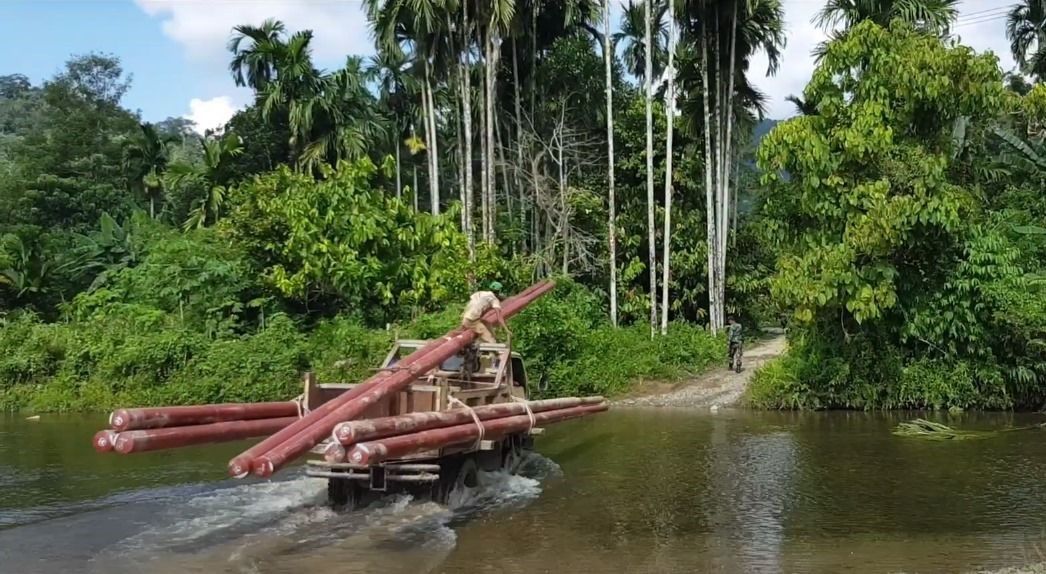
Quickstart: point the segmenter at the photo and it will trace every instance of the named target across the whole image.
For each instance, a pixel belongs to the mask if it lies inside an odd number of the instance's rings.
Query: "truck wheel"
[[[522,458],[522,450],[519,444],[521,441],[516,437],[508,437],[504,442],[502,457],[502,469],[511,474],[515,473],[518,469]]]
[[[475,461],[472,457],[464,457],[464,458],[446,461],[442,465],[436,501],[443,504],[449,503],[452,494],[467,488],[473,488],[478,485],[478,468]]]
[[[351,510],[359,506],[361,499],[361,490],[359,486],[355,481],[346,479],[328,479],[328,501],[333,507],[342,509]]]

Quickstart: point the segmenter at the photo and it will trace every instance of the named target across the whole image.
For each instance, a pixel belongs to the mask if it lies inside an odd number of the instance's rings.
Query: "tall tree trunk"
[[[734,192],[732,196],[733,205],[731,212],[732,218],[731,233],[731,245],[736,247],[737,231],[738,213],[739,179],[740,153],[736,153],[734,164]]]
[[[715,247],[716,243],[714,193],[712,175],[714,167],[711,146],[711,132],[713,120],[710,111],[708,94],[709,80],[708,69],[707,28],[705,27],[701,34],[702,66],[702,96],[704,116],[704,129],[705,159],[704,163],[706,195],[706,232],[709,314],[709,328],[714,335],[718,330],[716,318],[717,307],[716,302],[716,268]]]
[[[529,77],[530,91],[530,112],[531,122],[535,122],[536,98],[536,79],[537,57],[538,7],[538,0],[532,0],[531,4],[532,8],[531,19],[531,64]],[[534,216],[536,219],[537,215],[535,212]]]
[[[459,100],[459,105],[455,105],[455,109],[457,118],[456,125],[456,145],[457,166],[459,189],[459,199],[461,206],[461,213],[460,213],[462,233],[467,233],[468,223],[467,218],[467,214],[464,208],[465,204],[465,181],[464,166],[465,160],[464,156],[463,133],[463,115],[461,102]],[[460,85],[461,81],[457,78],[452,78]],[[460,90],[458,92],[460,96]]]
[[[726,98],[726,152],[723,156],[723,191],[724,207],[727,211],[727,217],[724,217],[723,244],[723,275],[726,276],[726,240],[729,235],[729,214],[734,212],[734,221],[736,221],[736,190],[734,190],[734,209],[730,210],[730,155],[733,149],[733,86],[737,65],[737,3],[733,4],[733,17],[730,23],[730,60],[727,64],[730,68],[730,80],[727,87]]]
[[[395,136],[395,151],[396,173],[396,198],[402,200],[401,164],[401,134],[398,129],[398,124]]]
[[[513,221],[512,189],[510,185],[509,176],[506,162],[504,152],[506,145],[504,140],[506,136],[505,131],[501,129],[501,124],[499,116],[496,113],[494,117],[495,138],[498,164],[502,178],[502,185],[505,191],[506,202],[506,206],[509,222]]]
[[[644,0],[645,20],[645,78],[646,100],[646,137],[647,171],[648,251],[649,276],[650,320],[651,336],[656,335],[657,323],[656,255],[655,234],[655,209],[653,159],[652,74],[652,27],[651,0]]]
[[[480,178],[481,208],[481,241],[488,242],[490,223],[489,216],[489,180],[487,176],[488,164],[486,129],[486,106],[488,78],[486,73],[487,43],[485,37],[482,39],[484,60],[482,88],[480,90],[479,112],[480,122],[480,139],[481,169]]]
[[[425,82],[423,92],[426,102],[428,130],[429,135],[428,150],[429,157],[431,213],[439,216],[440,210],[438,146],[437,140],[438,138],[436,116],[434,102],[430,60],[425,59]]]
[[[717,310],[716,316],[717,320],[716,326],[721,329],[724,325],[725,313],[723,290],[723,267],[722,262],[724,255],[722,251],[724,229],[726,224],[724,201],[721,184],[724,176],[722,172],[724,146],[723,141],[724,124],[722,120],[725,103],[724,92],[725,83],[722,79],[722,56],[720,34],[720,19],[718,9],[715,15],[715,24],[712,43],[716,48],[714,77],[715,93],[715,100],[713,104],[713,116],[715,129],[713,133],[714,171],[715,207],[716,211],[715,261],[716,267],[715,282]]]
[[[515,114],[515,144],[517,155],[517,168],[513,170],[515,186],[519,195],[519,218],[521,237],[525,237],[524,231],[526,222],[525,209],[525,198],[523,184],[518,171],[523,167],[524,152],[523,147],[523,130],[521,116],[521,95],[518,68],[518,57],[516,35],[512,37],[513,74]],[[525,241],[521,247],[525,252]]]
[[[735,1],[731,20],[731,43],[729,60],[727,61],[729,81],[725,83],[725,104],[722,109],[725,132],[722,142],[723,147],[721,169],[721,202],[723,213],[721,224],[720,256],[718,277],[719,281],[719,296],[721,304],[725,305],[725,286],[727,247],[730,225],[729,215],[730,211],[730,155],[732,147],[732,127],[734,122],[733,103],[733,98],[736,64],[736,52],[738,8],[738,3]]]
[[[666,148],[664,200],[665,204],[663,250],[661,325],[661,335],[666,335],[668,330],[669,308],[670,259],[671,247],[671,213],[673,189],[673,146],[675,87],[674,57],[675,45],[675,25],[673,5],[673,1],[669,0],[668,9],[668,30],[669,34],[668,47],[667,85],[665,103],[667,124],[666,129]]]
[[[612,64],[613,57],[612,53],[610,29],[611,12],[610,7],[610,0],[604,0],[604,28],[603,49],[606,72],[606,89],[608,160],[608,205],[609,209],[608,226],[609,267],[610,281],[609,289],[610,299],[610,313],[612,324],[616,327],[618,323],[617,310],[616,232],[615,177],[613,103]]]
[[[438,136],[437,125],[433,91],[431,84],[428,92],[432,140],[431,151],[433,175],[430,184],[431,211],[433,215],[440,215],[440,178],[439,169]]]
[[[494,130],[494,108],[496,104],[496,74],[498,62],[499,48],[499,38],[497,32],[492,30],[488,35],[488,57],[486,63],[487,71],[486,130],[488,162],[488,192],[490,196],[488,200],[490,226],[487,241],[493,243],[495,239],[497,202],[495,169],[496,157],[495,152],[496,140]],[[490,26],[493,28],[493,21]]]
[[[413,190],[412,196],[414,212],[417,213],[418,211],[418,188],[417,167],[415,164],[413,167]]]
[[[430,182],[430,194],[431,192],[431,182],[433,175],[432,150],[432,141],[433,136],[431,132],[430,115],[428,93],[429,84],[427,80],[427,72],[426,75],[426,81],[422,83],[421,97],[422,99],[422,115],[425,131],[425,146],[427,175]],[[416,205],[420,190],[415,190]]]
[[[562,274],[567,276],[569,268],[568,262],[569,252],[569,218],[567,208],[567,183],[564,150],[566,144],[562,131],[556,139],[558,146],[557,153],[559,194],[560,202],[560,220],[559,227],[562,244]],[[564,125],[561,120],[560,126]],[[566,110],[564,105],[564,116]]]
[[[473,140],[471,94],[471,26],[468,19],[468,2],[462,2],[463,12],[463,52],[462,95],[464,128],[465,200],[463,208],[466,214],[466,234],[470,261],[474,261],[475,257],[474,195],[473,176],[473,155],[472,146]]]

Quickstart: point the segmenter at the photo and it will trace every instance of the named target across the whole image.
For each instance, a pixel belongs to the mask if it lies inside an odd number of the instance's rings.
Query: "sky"
[[[348,54],[370,55],[374,49],[359,0],[0,0],[0,75],[22,73],[36,84],[54,75],[71,55],[95,51],[117,55],[134,82],[123,103],[150,122],[181,116],[195,121],[199,130],[220,126],[239,108],[250,102],[250,91],[235,86],[227,69],[229,57],[226,47],[233,25],[259,24],[268,17],[283,20],[291,30],[313,29],[314,58],[321,68],[338,69]],[[815,66],[809,53],[826,35],[810,22],[825,0],[783,0],[788,41],[777,76],[763,77],[767,60],[760,54],[752,66],[753,81],[770,97],[769,117],[780,119],[795,114],[785,96],[801,93]],[[1005,12],[1012,0],[962,0],[956,33],[963,42],[979,51],[992,50],[1005,71],[1014,67],[1005,36]]]

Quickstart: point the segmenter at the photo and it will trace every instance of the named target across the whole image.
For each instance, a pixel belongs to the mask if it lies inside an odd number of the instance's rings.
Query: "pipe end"
[[[271,476],[274,472],[274,466],[272,462],[267,459],[256,459],[252,465],[253,474],[260,477],[267,478]]]

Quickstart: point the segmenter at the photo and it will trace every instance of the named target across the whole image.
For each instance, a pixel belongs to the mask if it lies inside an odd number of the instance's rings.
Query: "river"
[[[222,476],[226,461],[244,447],[243,443],[127,456],[95,454],[89,440],[105,417],[46,416],[34,423],[19,417],[0,418],[0,573],[224,573],[263,574],[350,573],[725,572],[925,573],[994,570],[1046,563],[1046,435],[1041,430],[1006,433],[982,440],[936,442],[891,436],[893,425],[913,415],[836,412],[802,413],[621,408],[601,415],[553,426],[537,439],[538,453],[527,458],[522,475],[484,474],[480,487],[446,507],[393,495],[363,510],[337,513],[324,506],[325,484],[292,468],[275,481],[233,481]],[[1040,415],[969,414],[944,422],[965,428],[997,428],[1043,421]]]

